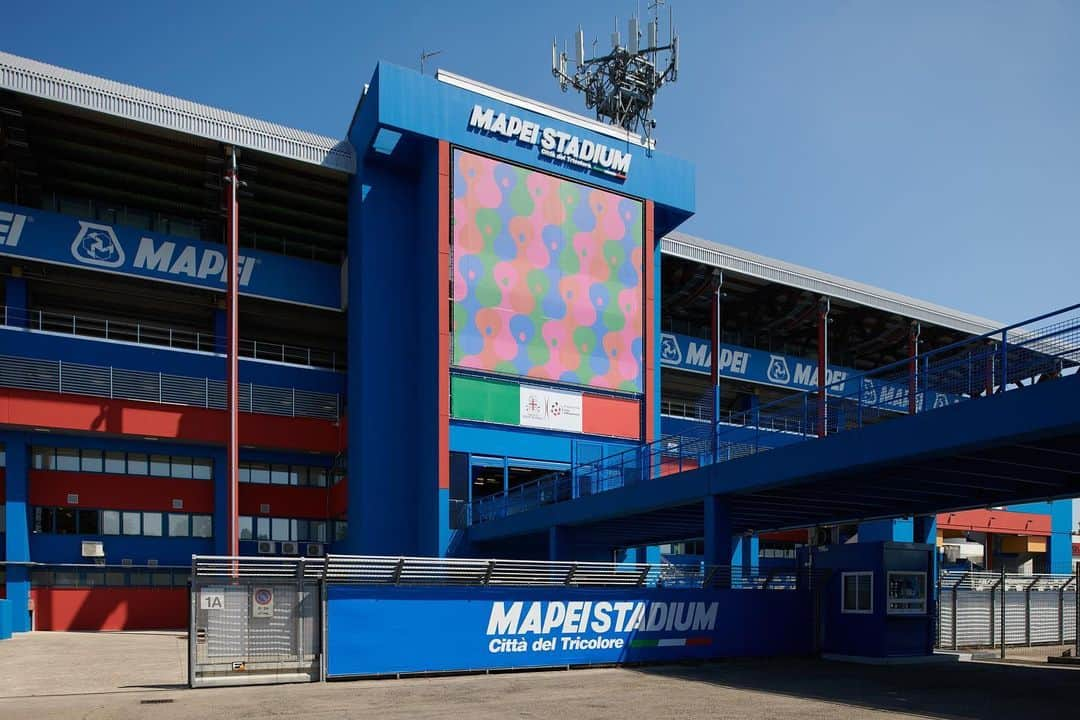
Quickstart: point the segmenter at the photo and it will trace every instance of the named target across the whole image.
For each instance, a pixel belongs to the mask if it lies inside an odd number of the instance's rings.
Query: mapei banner
[[[66,215],[4,204],[0,204],[0,255],[4,255],[222,291],[226,289],[225,251],[222,245],[143,231],[133,228],[89,221]],[[340,269],[333,265],[245,248],[241,250],[239,261],[239,290],[242,294],[337,310],[341,310]]]
[[[330,677],[664,661],[741,656],[793,655],[811,652],[811,603],[807,593],[789,590],[736,590],[539,587],[502,588],[486,587],[389,587],[330,585],[327,589],[327,670]]]
[[[818,367],[816,362],[793,356],[725,344],[721,349],[718,361],[719,375],[723,377],[782,387],[789,387],[796,391],[818,389]],[[671,333],[661,333],[661,366],[698,373],[707,374],[711,373],[712,348],[709,340]],[[908,387],[906,383],[890,383],[872,378],[860,378],[863,404],[904,411],[908,411]],[[825,381],[831,394],[850,396],[856,391],[849,386],[861,372],[852,369],[831,365],[827,368]],[[930,392],[926,399],[922,392],[916,395],[916,410],[922,412],[925,403],[934,408],[958,402],[961,398],[946,393]]]

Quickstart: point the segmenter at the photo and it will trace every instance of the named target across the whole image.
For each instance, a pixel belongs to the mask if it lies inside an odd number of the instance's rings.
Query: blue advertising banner
[[[595,588],[389,587],[330,585],[327,589],[327,674],[331,677],[682,660],[735,656],[795,655],[809,653],[812,633],[810,598],[806,592],[787,590],[617,589]]]
[[[226,285],[225,256],[224,247],[212,243],[141,231],[129,227],[94,222],[60,214],[0,203],[0,255],[5,255],[222,291]],[[242,248],[239,261],[239,290],[241,294],[336,310],[341,310],[340,269],[334,265]]]
[[[794,356],[729,345],[721,347],[718,363],[720,376],[779,387],[787,387],[797,391],[818,389],[818,367],[816,362]],[[709,340],[671,333],[661,333],[661,366],[698,373],[707,374],[711,373],[712,348]],[[861,378],[862,401],[866,404],[907,412],[908,408],[908,388],[906,384],[891,383],[871,378]],[[848,395],[856,390],[849,386],[861,372],[853,369],[830,365],[827,369],[825,378],[830,394]],[[922,412],[925,402],[934,408],[958,402],[961,398],[949,394],[931,391],[926,398],[921,392],[916,395],[917,410]]]

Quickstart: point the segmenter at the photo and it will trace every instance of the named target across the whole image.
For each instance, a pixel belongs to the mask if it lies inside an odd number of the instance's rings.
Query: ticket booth
[[[825,656],[874,659],[909,658],[932,655],[934,650],[936,609],[934,601],[933,546],[925,544],[889,542],[874,542],[824,546],[814,551],[813,566],[822,583],[818,613],[820,651]]]

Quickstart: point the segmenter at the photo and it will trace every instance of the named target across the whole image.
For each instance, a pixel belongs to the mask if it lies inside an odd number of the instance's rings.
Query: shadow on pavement
[[[813,659],[776,659],[768,660],[719,662],[696,665],[637,667],[636,672],[712,684],[729,688],[817,700],[886,712],[905,713],[947,719],[1012,720],[1020,717],[1075,718],[1077,698],[1080,694],[1080,672],[1066,668],[972,663],[884,666],[860,665]]]

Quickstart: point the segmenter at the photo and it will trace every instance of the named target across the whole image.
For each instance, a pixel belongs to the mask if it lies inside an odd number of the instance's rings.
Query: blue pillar
[[[215,447],[212,452],[214,495],[214,511],[213,520],[214,550],[217,555],[229,555],[228,541],[229,535],[228,525],[229,521],[229,478],[227,462],[227,453],[225,447]]]
[[[29,459],[26,441],[21,435],[9,434],[1,437],[6,447],[5,519],[6,559],[8,563],[28,563],[30,559],[29,534],[28,481]],[[23,632],[31,630],[29,614],[30,577],[28,565],[7,565],[6,594],[11,607],[11,631]]]
[[[908,542],[919,541],[914,536],[914,526],[912,518],[894,518],[864,522],[859,524],[858,539],[860,543],[869,542]]]
[[[568,546],[567,529],[559,526],[552,526],[548,532],[548,560],[553,561],[568,560]]]
[[[27,294],[27,284],[25,279],[21,277],[8,277],[5,283],[5,292],[4,303],[6,307],[6,324],[15,327],[28,327]]]
[[[225,309],[221,308],[216,308],[214,312],[214,352],[223,354],[227,352],[227,315]]]
[[[732,539],[732,526],[729,506],[726,500],[718,496],[709,496],[704,501],[704,561],[706,566],[729,565],[732,561],[733,544]]]

